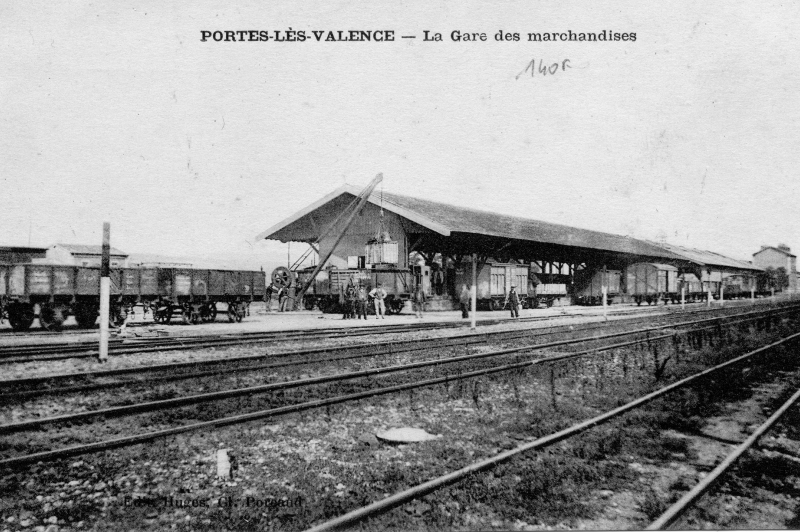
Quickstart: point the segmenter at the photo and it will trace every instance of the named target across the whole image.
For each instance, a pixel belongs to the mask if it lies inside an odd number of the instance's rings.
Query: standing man
[[[444,279],[444,275],[442,269],[437,267],[434,271],[433,276],[433,282],[435,290],[436,296],[441,296],[443,291]]]
[[[363,319],[366,320],[367,318],[367,312],[368,296],[366,288],[364,286],[360,285],[357,292],[357,319],[360,319],[363,315]]]
[[[351,283],[348,287],[348,291],[347,295],[348,301],[349,319],[356,319],[357,315],[358,294],[358,290],[351,277]]]
[[[462,319],[469,319],[469,308],[470,304],[471,296],[470,292],[466,284],[462,284],[462,288],[459,297],[460,307],[462,314]]]
[[[512,318],[519,318],[519,313],[518,309],[519,305],[519,299],[518,295],[515,290],[515,286],[511,286],[508,294],[506,299],[506,303],[510,305],[511,315]]]
[[[277,299],[278,297],[278,310],[283,313],[286,309],[285,304],[287,294],[287,290],[285,287],[281,287],[278,292]]]
[[[274,294],[277,290],[272,282],[266,289],[264,296],[266,312],[271,312],[271,302]]]
[[[352,306],[354,298],[354,286],[351,278],[343,292],[340,299],[342,304],[343,310],[343,315],[342,319],[350,319],[353,314]]]
[[[384,299],[387,297],[387,293],[382,287],[382,283],[377,283],[377,286],[368,294],[374,299],[374,303],[376,314],[376,319],[384,319],[385,307]]]
[[[414,304],[417,318],[423,318],[424,307],[426,300],[426,296],[423,289],[421,285],[418,285],[414,294]]]

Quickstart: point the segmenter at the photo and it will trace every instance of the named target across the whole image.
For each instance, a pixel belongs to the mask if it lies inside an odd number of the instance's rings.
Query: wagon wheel
[[[281,266],[273,270],[271,277],[272,283],[276,286],[284,288],[288,288],[291,284],[294,278],[294,275],[292,271],[285,267]]]
[[[48,331],[57,329],[55,315],[55,310],[52,306],[48,304],[49,305],[42,305],[40,308],[39,318],[40,326],[44,329]]]
[[[153,313],[154,321],[157,323],[168,324],[171,318],[172,310],[171,306],[165,306],[167,307],[153,309]]]
[[[28,304],[18,304],[8,308],[9,321],[14,331],[18,332],[27,331],[33,323],[35,316],[33,306]]]
[[[128,316],[128,311],[126,307],[122,306],[111,306],[109,310],[109,324],[114,327],[121,326],[126,320]]]
[[[239,310],[236,304],[229,304],[227,312],[228,318],[231,323],[236,322],[242,322],[242,314]]]
[[[201,308],[201,312],[200,316],[204,322],[208,322],[215,321],[217,314],[216,304],[212,302],[208,303]]]
[[[98,309],[93,305],[86,303],[78,303],[75,308],[75,317],[79,327],[84,328],[91,328],[95,326],[98,314]]]

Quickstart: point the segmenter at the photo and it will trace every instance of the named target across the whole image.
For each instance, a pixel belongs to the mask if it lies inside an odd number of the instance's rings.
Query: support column
[[[471,330],[476,330],[476,318],[477,296],[477,254],[473,252],[472,257],[472,276],[471,297]]]
[[[100,296],[100,341],[98,358],[100,362],[105,362],[108,358],[109,322],[110,292],[110,223],[104,221],[103,228],[103,237],[101,263]]]
[[[724,306],[724,285],[722,281],[720,283],[720,306]]]
[[[607,268],[604,264],[603,271],[601,291],[602,293],[603,317],[607,320],[607,311],[608,307],[607,303],[608,283],[608,279]]]
[[[685,283],[682,283],[681,290],[681,305],[682,309],[685,309],[685,296],[686,288]]]

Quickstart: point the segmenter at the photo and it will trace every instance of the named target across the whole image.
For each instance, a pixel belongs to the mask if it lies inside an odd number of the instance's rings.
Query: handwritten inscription
[[[553,75],[560,71],[565,72],[569,67],[571,70],[570,59],[565,59],[560,62],[555,62],[551,64],[546,64],[543,59],[538,59],[538,68],[536,63],[537,61],[534,57],[526,66],[514,79],[518,79],[530,71],[530,77],[535,77],[537,74],[542,76]]]

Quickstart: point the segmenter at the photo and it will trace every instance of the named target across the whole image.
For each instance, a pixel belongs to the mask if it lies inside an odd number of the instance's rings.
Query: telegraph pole
[[[109,325],[110,289],[110,222],[104,222],[103,227],[103,236],[101,266],[100,291],[100,331],[99,362],[106,362],[108,358]]]
[[[473,252],[472,257],[472,275],[471,298],[471,330],[476,331],[476,321],[477,299],[477,254]]]

